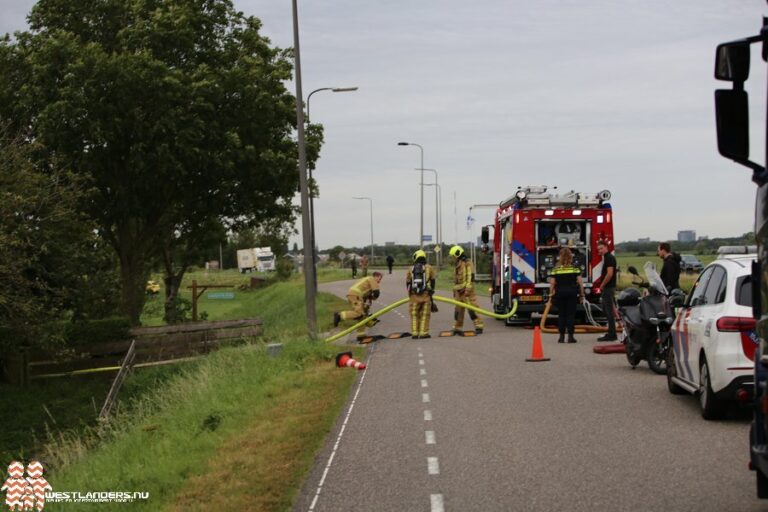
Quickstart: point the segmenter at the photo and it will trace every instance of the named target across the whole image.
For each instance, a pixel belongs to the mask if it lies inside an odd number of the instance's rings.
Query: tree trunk
[[[176,311],[176,303],[184,275],[187,268],[187,264],[183,264],[177,273],[174,273],[174,264],[173,251],[166,248],[163,252],[163,260],[165,268],[164,280],[166,295],[164,307],[164,321],[169,324],[180,321],[179,316]]]
[[[140,318],[146,298],[145,293],[147,274],[144,255],[137,251],[127,249],[119,252],[121,280],[122,284],[122,296],[123,310],[128,317],[131,325],[135,326],[140,325]],[[128,247],[131,245],[127,244],[123,247]]]

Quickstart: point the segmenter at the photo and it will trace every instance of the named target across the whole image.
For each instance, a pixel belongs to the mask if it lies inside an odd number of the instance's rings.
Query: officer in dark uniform
[[[584,287],[580,269],[573,265],[573,256],[569,248],[564,247],[559,251],[558,264],[552,271],[549,278],[550,288],[550,295],[553,305],[557,307],[558,315],[559,343],[564,343],[566,330],[568,334],[568,343],[577,343],[574,336],[575,324],[575,315],[578,302],[584,301]]]

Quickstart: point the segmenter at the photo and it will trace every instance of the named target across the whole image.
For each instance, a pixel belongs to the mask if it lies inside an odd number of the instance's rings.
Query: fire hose
[[[596,325],[597,323],[591,313],[591,309],[594,305],[585,300],[585,312],[590,325],[580,324],[575,326],[575,333],[602,333],[607,332],[608,328],[605,326]],[[553,327],[547,327],[546,323],[548,315],[552,306],[551,298],[547,303],[540,322],[540,328],[541,332],[555,334],[559,333],[558,329]]]
[[[325,339],[326,342],[332,342],[342,337],[367,324],[377,317],[381,316],[402,305],[409,302],[409,298],[403,298],[364,318],[352,326],[332,336]],[[471,310],[477,313],[490,317],[503,320],[511,317],[516,313],[518,305],[517,299],[513,300],[513,305],[510,311],[503,315],[488,311],[467,303],[436,295],[432,295],[432,299],[443,302]]]

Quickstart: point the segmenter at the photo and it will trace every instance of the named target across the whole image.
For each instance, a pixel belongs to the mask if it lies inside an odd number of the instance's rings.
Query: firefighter
[[[335,311],[333,319],[334,327],[337,327],[342,320],[358,320],[368,315],[371,303],[379,297],[380,293],[380,282],[384,276],[379,272],[373,272],[372,276],[362,278],[356,282],[348,291],[347,298],[352,310],[347,310],[340,313]],[[366,327],[371,327],[377,323],[378,318],[359,327],[357,331],[357,340],[365,339]]]
[[[574,336],[575,324],[575,316],[578,302],[584,302],[584,287],[580,268],[573,266],[573,256],[569,248],[563,247],[559,251],[558,265],[552,269],[549,280],[550,286],[549,293],[552,301],[558,311],[558,317],[559,343],[565,343],[565,333],[568,333],[568,343],[576,343],[577,341]]]
[[[436,275],[433,267],[426,262],[426,252],[420,249],[413,254],[413,266],[407,271],[406,283],[410,304],[411,332],[413,340],[419,338],[423,339],[430,338],[429,330],[432,302],[431,298],[434,292]]]
[[[449,250],[449,255],[455,263],[455,274],[453,290],[454,300],[478,307],[477,300],[474,288],[474,271],[471,263],[468,259],[462,247],[455,245]],[[455,321],[453,329],[455,334],[463,334],[464,313],[465,307],[456,306],[455,311]],[[482,319],[474,311],[468,310],[469,315],[474,324],[476,334],[482,334],[484,327]]]

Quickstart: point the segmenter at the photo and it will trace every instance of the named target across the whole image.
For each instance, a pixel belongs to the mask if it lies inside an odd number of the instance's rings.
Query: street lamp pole
[[[374,255],[374,246],[373,223],[373,216],[372,199],[369,197],[353,197],[353,199],[360,200],[368,200],[370,203],[370,223],[371,245],[370,249],[371,253],[371,260],[370,264],[373,265]]]
[[[301,196],[302,218],[302,230],[304,250],[304,264],[305,298],[308,334],[311,339],[315,339],[317,330],[316,307],[316,291],[315,268],[313,261],[314,246],[312,247],[311,219],[306,160],[306,149],[304,123],[302,83],[301,76],[299,33],[297,0],[292,0],[295,71],[297,128],[298,141],[299,172]]]
[[[437,251],[436,260],[438,267],[440,267],[442,260],[442,216],[441,211],[442,193],[440,185],[437,182],[433,183],[426,183],[425,186],[434,186],[436,194],[436,234],[438,247],[440,247],[440,251]]]
[[[436,203],[436,225],[435,236],[437,245],[442,249],[441,219],[439,203],[439,195],[438,173],[436,169],[430,169],[426,168],[422,171],[428,171],[433,173],[435,178],[435,184],[424,184],[424,186],[430,186],[435,185]],[[441,251],[437,251],[436,262],[439,268],[441,262]]]
[[[309,201],[309,205],[311,245],[312,249],[311,254],[312,260],[312,264],[315,269],[315,277],[314,288],[317,289],[317,264],[315,251],[316,243],[316,237],[314,213],[314,193],[310,190]],[[326,87],[313,90],[307,97],[306,104],[307,113],[306,120],[308,125],[310,122],[310,100],[312,95],[318,92],[324,91],[341,92],[357,91],[358,87],[354,87]],[[312,184],[312,172],[314,166],[310,165],[309,168],[309,183]]]
[[[424,164],[424,154],[423,147],[419,144],[407,142],[398,142],[398,146],[415,146],[420,149],[421,157],[421,163],[420,168],[421,172],[420,187],[420,226],[419,247],[423,249],[424,219],[424,182],[423,178]]]

